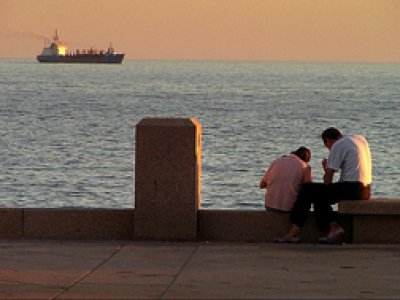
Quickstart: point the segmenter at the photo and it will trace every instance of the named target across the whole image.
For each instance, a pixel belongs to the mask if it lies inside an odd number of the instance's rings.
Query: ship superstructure
[[[58,63],[122,63],[125,54],[120,54],[115,51],[111,44],[111,42],[107,50],[98,50],[93,48],[85,49],[78,49],[73,52],[68,52],[68,45],[60,40],[58,34],[57,29],[54,35],[53,40],[49,46],[43,48],[42,53],[36,57],[39,62]]]

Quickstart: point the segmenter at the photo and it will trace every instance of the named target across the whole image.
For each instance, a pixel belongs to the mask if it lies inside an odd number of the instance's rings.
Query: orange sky
[[[354,61],[383,61],[400,62],[400,0],[0,0],[0,57],[33,57],[41,51],[43,40],[39,36],[51,37],[55,29],[58,29],[61,40],[67,42],[72,49],[93,47],[106,48],[111,40],[117,51],[126,53],[128,59],[241,60]]]

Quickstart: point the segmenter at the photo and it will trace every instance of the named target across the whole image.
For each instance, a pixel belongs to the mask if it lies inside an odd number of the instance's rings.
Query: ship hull
[[[122,63],[125,54],[111,54],[109,55],[68,55],[64,56],[56,55],[38,55],[37,60],[42,63],[96,63],[117,64]]]

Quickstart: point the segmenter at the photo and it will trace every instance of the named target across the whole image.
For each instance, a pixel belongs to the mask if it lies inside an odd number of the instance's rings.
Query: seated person
[[[265,173],[261,181],[259,186],[261,189],[266,188],[267,190],[265,194],[265,207],[269,210],[273,210],[287,212],[291,212],[299,192],[303,183],[312,182],[312,177],[311,168],[308,163],[311,158],[311,151],[305,147],[301,147],[286,156],[281,157],[273,161]]]

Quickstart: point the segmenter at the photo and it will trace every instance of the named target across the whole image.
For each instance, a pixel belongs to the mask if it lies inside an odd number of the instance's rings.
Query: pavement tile
[[[37,285],[28,283],[23,285],[6,285],[0,284],[0,299],[53,299],[61,290],[53,287],[44,285],[44,286]]]
[[[345,245],[331,246],[310,244],[286,245],[267,243],[262,244],[210,243],[184,243],[122,242],[106,241],[102,242],[28,241],[0,241],[0,298],[79,299],[121,298],[126,299],[172,299],[181,298],[196,299],[200,298],[215,299],[220,298],[243,299],[266,298],[358,298],[372,299],[391,298],[400,298],[400,245]]]
[[[195,249],[197,248],[193,246],[181,246],[165,245],[136,246],[127,244],[108,261],[105,265],[101,267],[101,270],[106,270],[110,269],[123,271],[130,270],[139,275],[173,275],[177,274]]]
[[[143,285],[147,284],[152,285],[162,285],[167,286],[173,281],[174,277],[173,275],[164,275],[155,273],[153,274],[148,273],[146,274],[138,274],[134,271],[124,270],[118,270],[108,271],[100,270],[91,274],[81,281],[80,283],[85,284],[93,283],[104,284],[118,284],[127,285],[131,284],[136,285]]]
[[[85,298],[90,299],[112,298],[127,299],[135,298],[146,299],[152,298],[159,299],[165,290],[165,285],[150,285],[118,284],[113,283],[111,284],[83,283],[76,286],[62,294],[56,299],[81,299]]]
[[[317,247],[313,245],[287,245],[283,246],[270,245],[263,247],[256,246],[250,247],[236,248],[214,246],[200,247],[165,294],[166,297],[189,297],[194,294],[199,297],[266,298],[304,298],[317,297],[322,298],[331,297],[335,298],[362,297],[387,297],[400,294],[400,270],[399,266],[400,260],[398,248],[395,252],[380,249],[349,249],[326,247]]]

